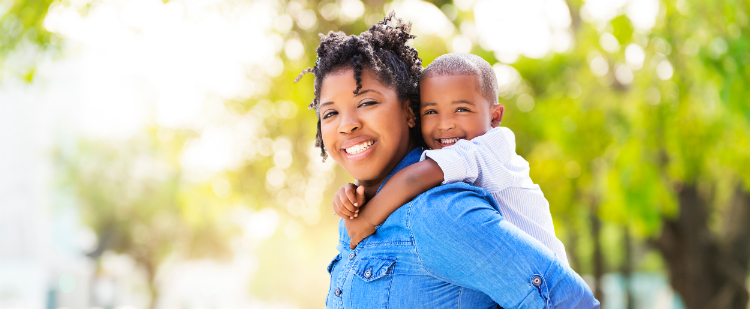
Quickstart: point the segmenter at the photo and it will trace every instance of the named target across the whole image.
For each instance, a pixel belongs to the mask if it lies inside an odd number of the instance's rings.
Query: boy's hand
[[[345,220],[344,222],[348,235],[351,240],[350,245],[350,249],[354,250],[360,241],[373,234],[376,230],[375,225],[373,225],[363,218],[359,218],[355,220]]]
[[[341,186],[337,192],[333,200],[333,209],[335,214],[344,219],[353,219],[358,216],[359,209],[365,202],[364,191],[364,187],[360,186],[358,187],[351,183]]]

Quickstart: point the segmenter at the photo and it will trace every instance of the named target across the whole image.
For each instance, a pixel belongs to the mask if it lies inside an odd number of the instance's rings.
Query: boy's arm
[[[378,193],[371,200],[367,202],[366,207],[361,207],[357,218],[353,220],[346,220],[345,224],[348,234],[351,239],[350,246],[353,250],[361,240],[375,232],[375,226],[382,224],[389,216],[401,206],[407,203],[420,194],[429,190],[441,184],[443,180],[443,173],[438,164],[432,160],[425,160],[406,167],[393,175]]]
[[[512,132],[506,128],[495,128],[482,135],[470,140],[459,140],[455,145],[438,150],[428,150],[422,153],[422,159],[430,158],[437,162],[444,174],[444,183],[466,182],[490,191],[500,191],[512,185],[520,177],[528,177],[528,163],[520,157],[515,154],[515,142]]]
[[[383,187],[378,194],[367,203],[367,207],[360,210],[360,217],[367,220],[370,224],[377,225],[382,224],[394,211],[417,196],[441,184],[443,180],[443,173],[438,164],[432,160],[425,160],[406,167],[394,174],[388,182]]]

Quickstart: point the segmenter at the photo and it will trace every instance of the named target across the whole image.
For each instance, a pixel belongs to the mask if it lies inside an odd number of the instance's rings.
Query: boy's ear
[[[491,108],[491,125],[493,128],[499,126],[503,117],[504,111],[504,107],[502,104],[496,103]]]
[[[410,101],[407,100],[405,104],[406,104],[407,120],[407,122],[410,128],[414,128],[416,125],[416,116],[410,105]]]

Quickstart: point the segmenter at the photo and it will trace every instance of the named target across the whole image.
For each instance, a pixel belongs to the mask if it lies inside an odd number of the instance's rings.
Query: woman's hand
[[[353,219],[358,216],[359,209],[365,202],[364,191],[364,187],[360,186],[358,187],[354,184],[350,183],[340,187],[333,200],[333,209],[335,214],[344,219]]]

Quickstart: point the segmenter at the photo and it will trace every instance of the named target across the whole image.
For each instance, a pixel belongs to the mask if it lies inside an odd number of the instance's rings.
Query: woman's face
[[[356,96],[353,91],[357,88],[352,69],[345,69],[325,76],[321,86],[319,114],[321,121],[322,138],[329,155],[363,185],[367,185],[367,182],[382,182],[389,173],[414,146],[408,129],[415,126],[415,117],[407,102],[399,102],[395,88],[381,84],[371,70],[365,68],[362,73],[362,87]]]

